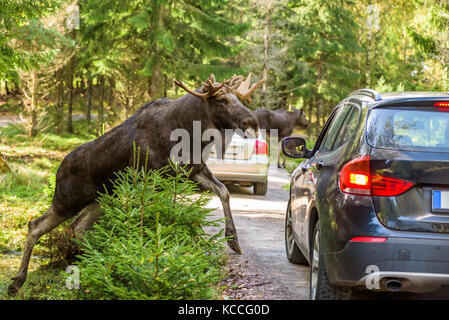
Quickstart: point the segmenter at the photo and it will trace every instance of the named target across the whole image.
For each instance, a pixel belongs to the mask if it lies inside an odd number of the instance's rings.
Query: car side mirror
[[[295,158],[306,158],[307,154],[306,142],[303,138],[295,137],[287,137],[283,139],[282,144],[282,150],[284,155],[288,157]]]

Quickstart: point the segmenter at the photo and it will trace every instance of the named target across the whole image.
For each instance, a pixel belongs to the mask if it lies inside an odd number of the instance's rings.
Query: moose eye
[[[227,102],[227,100],[225,99],[217,99],[217,101],[216,99],[217,103],[222,104],[226,104]]]

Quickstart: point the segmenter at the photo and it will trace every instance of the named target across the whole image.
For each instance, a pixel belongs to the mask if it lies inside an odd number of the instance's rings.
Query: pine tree
[[[29,27],[32,22],[55,9],[58,5],[60,1],[50,0],[0,0],[0,24],[1,28],[0,37],[0,80],[17,78],[18,75],[17,70],[20,68],[24,70],[38,67],[40,63],[48,61],[48,56],[40,52],[27,52],[22,50],[15,42],[21,35],[24,27]],[[42,29],[36,28],[29,31],[42,34]],[[31,27],[37,27],[37,24],[32,24]]]
[[[141,0],[129,0],[125,1],[113,0],[86,0],[80,2],[83,21],[86,25],[83,34],[94,65],[100,73],[104,74],[112,70],[126,71],[131,78],[137,73],[147,78],[147,91],[151,99],[162,97],[170,79],[175,76],[188,76],[193,79],[203,79],[207,74],[214,72],[218,78],[231,75],[234,70],[223,66],[222,60],[218,63],[218,59],[226,59],[234,54],[236,50],[225,41],[229,37],[241,34],[247,25],[231,22],[227,14],[232,1],[219,1],[203,0],[199,1],[187,0],[176,1],[170,0],[145,1]]]
[[[289,73],[301,89],[297,90],[313,97],[311,105],[316,111],[317,124],[321,124],[331,107],[349,93],[353,88],[359,76],[358,72],[354,70],[353,57],[359,49],[357,42],[356,26],[352,12],[348,9],[353,1],[343,0],[328,1],[322,0],[294,0],[289,3],[294,7],[296,12],[296,23],[290,23],[290,32],[295,35],[289,48],[297,60],[295,68]]]
[[[251,28],[244,37],[245,48],[240,55],[240,64],[242,69],[253,72],[266,80],[262,86],[262,89],[255,92],[254,102],[250,107],[256,108],[261,107],[269,109],[285,108],[287,104],[288,92],[294,85],[287,76],[286,70],[289,70],[294,62],[291,58],[287,49],[291,38],[286,32],[286,28],[291,18],[292,10],[287,6],[288,0],[251,0],[245,7],[244,2],[240,3],[241,9],[249,14],[242,14],[244,21],[251,24]]]
[[[15,39],[14,43],[20,50],[23,55],[35,58],[40,63],[18,66],[17,71],[20,75],[22,99],[24,107],[24,111],[27,121],[25,125],[28,131],[30,137],[35,137],[42,127],[41,124],[43,117],[41,100],[49,95],[54,83],[54,75],[69,59],[66,57],[71,55],[65,50],[72,47],[70,40],[66,38],[62,32],[64,21],[66,14],[63,7],[62,9],[53,11],[51,15],[47,15],[39,20],[30,20],[25,24],[17,27],[15,31]]]
[[[438,90],[445,91],[449,90],[449,68],[448,70],[449,59],[449,2],[441,0],[430,0],[426,1],[416,0],[422,9],[420,23],[412,26],[409,30],[409,34],[412,39],[414,44],[428,59],[426,67],[416,68],[418,73],[422,74],[421,76],[426,83],[420,83],[427,87],[431,86],[432,90]],[[429,81],[429,76],[438,81]]]

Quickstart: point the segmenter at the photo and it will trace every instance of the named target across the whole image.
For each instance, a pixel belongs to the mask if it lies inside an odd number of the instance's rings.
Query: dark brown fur
[[[225,92],[204,100],[190,94],[173,101],[166,98],[147,103],[123,123],[98,138],[75,149],[64,158],[57,172],[55,191],[51,206],[45,214],[29,223],[29,231],[20,269],[9,289],[14,294],[25,282],[29,260],[34,244],[41,236],[69,218],[74,216],[98,197],[98,192],[110,187],[111,181],[114,177],[114,173],[133,164],[133,141],[141,151],[140,159],[145,159],[147,149],[149,150],[148,169],[159,169],[169,164],[170,149],[179,141],[170,141],[170,135],[173,129],[182,128],[190,133],[190,145],[193,149],[193,121],[201,121],[202,132],[208,128],[215,128],[220,130],[240,128],[244,131],[251,127],[257,132],[258,128],[257,119],[238,99],[234,94]],[[190,178],[196,181],[204,188],[212,191],[220,196],[226,218],[226,236],[230,237],[228,243],[233,250],[240,253],[236,232],[229,205],[229,195],[223,184],[217,181],[201,159],[201,164],[189,164],[191,171]],[[203,142],[202,149],[209,143]]]
[[[301,109],[296,109],[292,111],[288,111],[284,109],[270,110],[260,108],[253,111],[258,120],[260,129],[265,129],[269,136],[271,129],[278,129],[278,143],[282,142],[282,139],[292,134],[296,126],[303,127],[308,127],[309,122],[306,118],[304,111]],[[285,166],[285,157],[283,161],[283,166]],[[280,168],[280,164],[278,160],[278,164]]]

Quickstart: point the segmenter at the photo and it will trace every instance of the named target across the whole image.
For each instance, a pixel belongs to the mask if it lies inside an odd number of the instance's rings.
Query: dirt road
[[[24,119],[18,116],[0,116],[0,127],[5,127],[9,125],[10,124],[16,124],[20,125],[20,124],[24,123]],[[85,119],[85,115],[81,114],[76,114],[72,116],[72,120],[75,121]],[[96,114],[92,114],[90,119],[96,120],[99,116]]]
[[[285,255],[284,240],[284,225],[285,211],[288,199],[288,191],[281,187],[289,184],[289,177],[286,171],[270,166],[268,191],[266,196],[254,196],[251,188],[230,187],[231,199],[231,207],[238,232],[240,246],[244,254],[240,256],[227,249],[230,256],[230,272],[233,277],[229,284],[235,288],[230,294],[232,298],[256,299],[308,299],[309,293],[309,268],[305,266],[300,266],[289,263]],[[213,212],[215,217],[220,218],[224,216],[221,210],[221,204],[218,198],[214,197],[208,206],[219,209]]]
[[[23,122],[23,121],[20,117],[16,116],[1,116],[0,119],[0,127],[5,127],[9,125],[10,124],[19,124]]]

